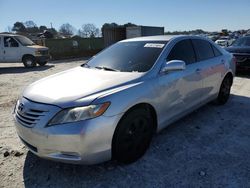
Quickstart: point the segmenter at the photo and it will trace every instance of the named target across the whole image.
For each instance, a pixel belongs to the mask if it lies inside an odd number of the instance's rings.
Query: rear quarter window
[[[197,59],[197,61],[201,61],[209,59],[214,57],[215,56],[214,53],[213,49],[211,45],[208,41],[200,39],[193,39],[192,42],[196,53]]]

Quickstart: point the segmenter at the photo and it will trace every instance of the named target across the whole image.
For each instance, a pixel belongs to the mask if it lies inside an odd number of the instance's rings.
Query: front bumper
[[[50,60],[50,55],[43,55],[39,56],[35,56],[36,63],[37,61],[38,63],[41,62],[46,62]]]
[[[116,126],[122,115],[123,114],[118,114],[120,115],[110,117],[102,116],[93,119],[72,123],[57,125],[49,127],[43,126],[26,127],[19,122],[15,114],[14,116],[15,120],[15,125],[17,133],[22,141],[28,148],[31,152],[40,157],[48,159],[67,163],[84,164],[88,165],[100,163],[111,159],[112,155],[111,149],[113,136]]]

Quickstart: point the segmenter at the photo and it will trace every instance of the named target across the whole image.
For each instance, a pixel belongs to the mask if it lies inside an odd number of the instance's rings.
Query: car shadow
[[[42,159],[29,152],[26,157],[23,170],[23,180],[26,188],[37,187],[120,187],[189,187],[222,187],[233,184],[237,181],[237,186],[249,185],[250,170],[250,162],[248,157],[250,153],[249,143],[250,141],[250,128],[248,122],[250,122],[249,112],[250,98],[236,95],[232,95],[227,104],[220,106],[209,104],[202,107],[169,126],[154,137],[151,146],[143,158],[133,164],[127,165],[122,165],[114,161],[111,161],[96,165],[89,166],[79,165],[65,164]]]
[[[16,67],[0,67],[0,74],[13,74],[22,73],[31,72],[44,71],[49,69],[55,66],[53,65],[49,64],[51,65],[39,66],[34,67],[30,68],[27,68],[22,66],[18,67],[20,66]]]

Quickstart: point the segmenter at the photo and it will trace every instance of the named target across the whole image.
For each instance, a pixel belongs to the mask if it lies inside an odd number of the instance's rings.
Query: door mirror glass
[[[185,69],[186,65],[186,64],[184,61],[180,60],[172,60],[167,62],[163,65],[163,66],[161,70],[162,74],[163,73],[174,71],[180,71]]]

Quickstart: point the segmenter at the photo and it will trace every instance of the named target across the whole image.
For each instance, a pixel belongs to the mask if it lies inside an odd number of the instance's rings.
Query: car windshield
[[[29,39],[29,38],[22,36],[15,36],[15,37],[23,46],[27,46],[34,45],[36,44]]]
[[[246,46],[250,46],[250,37],[242,37],[244,38],[240,38],[235,41],[232,45],[233,46],[238,46],[242,47]]]
[[[135,41],[131,42],[119,42],[113,45],[100,53],[88,61],[87,64],[81,65],[86,67],[93,68],[101,69],[109,71],[134,72],[145,72],[151,69],[167,42],[168,41]]]

